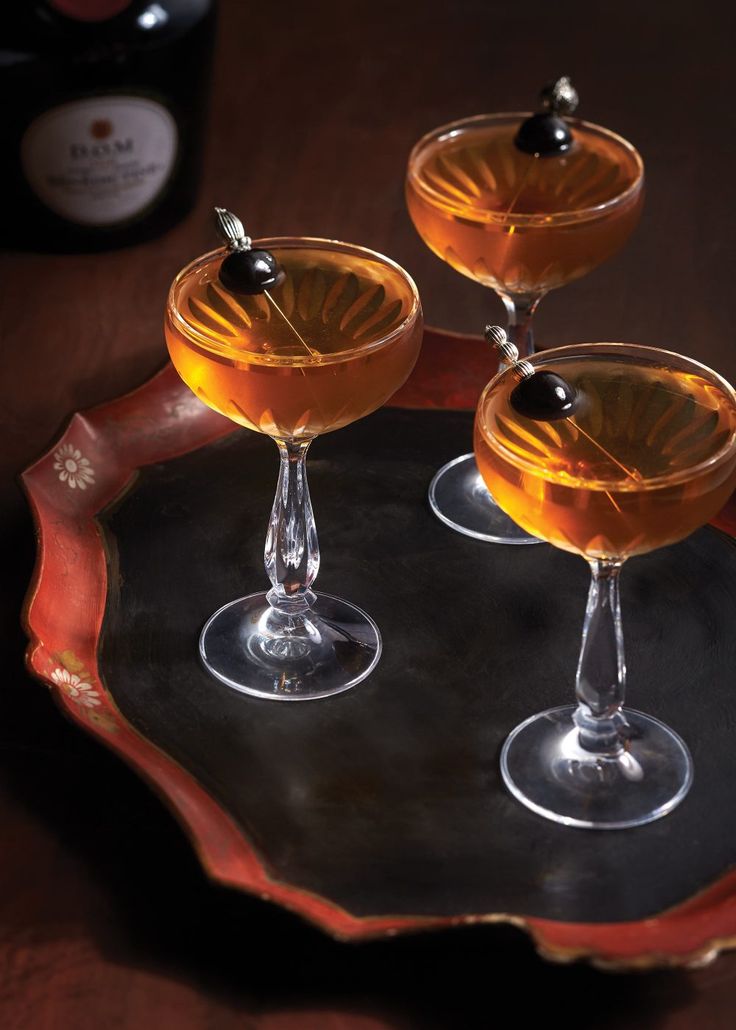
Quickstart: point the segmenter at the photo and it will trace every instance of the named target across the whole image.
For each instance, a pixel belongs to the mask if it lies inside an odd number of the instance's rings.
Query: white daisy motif
[[[53,681],[76,703],[84,707],[93,708],[101,705],[98,691],[94,690],[89,683],[81,679],[78,675],[63,668],[57,668],[50,673]]]
[[[94,483],[94,470],[87,458],[83,457],[79,449],[70,444],[64,444],[54,454],[54,470],[58,472],[60,481],[67,483],[70,488],[75,489],[85,490],[88,483]]]

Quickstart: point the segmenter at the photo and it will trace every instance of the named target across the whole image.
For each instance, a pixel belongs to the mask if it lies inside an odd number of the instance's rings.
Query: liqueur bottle
[[[0,76],[6,101],[6,146],[3,235],[6,245],[58,251],[100,250],[134,243],[163,232],[183,217],[195,201],[201,166],[203,130],[214,28],[215,0],[32,0],[15,6],[6,28],[0,54]]]

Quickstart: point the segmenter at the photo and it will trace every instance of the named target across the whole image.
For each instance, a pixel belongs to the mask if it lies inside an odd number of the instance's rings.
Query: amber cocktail
[[[201,400],[239,424],[277,439],[307,440],[345,426],[379,408],[405,380],[417,357],[422,327],[415,319],[408,330],[405,322],[417,306],[414,284],[398,267],[366,250],[332,242],[302,239],[271,239],[258,241],[253,246],[270,250],[286,274],[281,284],[261,294],[236,296],[219,281],[218,273],[225,251],[205,255],[182,272],[175,281],[167,321],[167,340],[171,358],[181,377]]]
[[[406,380],[418,356],[422,330],[421,306],[413,281],[396,263],[367,249],[333,241],[303,238],[274,238],[251,243],[233,215],[220,211],[226,227],[239,226],[230,246],[198,258],[175,278],[169,297],[165,330],[171,359],[184,381],[202,401],[240,425],[273,437],[281,456],[279,480],[266,541],[265,564],[272,590],[231,601],[211,617],[200,638],[200,656],[211,674],[238,690],[272,699],[298,700],[328,696],[353,686],[368,675],[380,656],[380,635],[373,621],[355,605],[311,589],[320,561],[305,469],[306,452],[314,437],[343,427],[380,407]],[[267,288],[240,291],[223,272],[233,252],[240,258],[267,253],[279,271]]]
[[[611,256],[625,243],[639,217],[642,201],[643,166],[637,151],[617,134],[584,121],[568,119],[575,143],[568,152],[537,159],[513,145],[524,113],[478,116],[442,127],[420,141],[412,152],[407,180],[407,201],[412,220],[425,243],[455,270],[505,296],[537,297],[584,275]]]
[[[542,368],[559,369],[583,399],[573,418],[550,422],[524,419],[510,406],[512,375],[489,392],[479,408],[475,446],[479,468],[499,504],[524,528],[554,545],[590,558],[620,560],[678,541],[706,522],[726,502],[732,483],[731,463],[717,460],[736,430],[733,407],[724,402],[723,388],[693,365],[688,368],[667,367],[666,357],[653,361],[648,349],[598,344],[587,347],[583,356],[562,357],[571,347],[546,352],[538,361]]]
[[[587,827],[619,828],[651,821],[669,812],[686,794],[692,778],[692,759],[679,737],[656,719],[624,708],[625,669],[617,577],[625,559],[680,540],[716,515],[736,487],[736,391],[717,374],[689,358],[652,348],[620,344],[589,344],[549,350],[526,362],[515,362],[485,388],[477,408],[474,451],[484,480],[503,510],[532,534],[588,559],[592,574],[576,683],[578,704],[543,712],[515,729],[502,750],[502,773],[513,795],[535,811],[558,822]],[[520,393],[534,378],[554,374],[562,378],[576,402],[569,417],[528,417]]]

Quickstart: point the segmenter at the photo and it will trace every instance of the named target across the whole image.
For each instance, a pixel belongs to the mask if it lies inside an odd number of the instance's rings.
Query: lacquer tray
[[[498,768],[499,746],[515,723],[535,711],[570,700],[587,584],[585,562],[546,546],[494,547],[453,533],[432,515],[426,502],[427,483],[440,464],[470,448],[473,404],[494,367],[489,350],[480,340],[428,331],[417,370],[388,408],[316,442],[310,455],[310,478],[323,559],[317,587],[347,597],[374,615],[385,637],[383,658],[369,680],[343,695],[310,703],[276,704],[234,693],[208,677],[197,661],[196,640],[202,623],[222,602],[263,587],[262,544],[276,477],[276,452],[270,440],[234,427],[192,397],[169,366],[133,394],[74,417],[59,442],[23,475],[38,532],[38,562],[25,608],[29,668],[47,684],[65,713],[139,770],[178,815],[211,878],[283,905],[339,938],[358,939],[472,923],[508,922],[526,929],[543,955],[563,961],[581,958],[616,968],[703,963],[736,939],[736,694],[732,682],[736,661],[736,555],[729,512],[687,541],[629,563],[622,583],[631,704],[662,718],[687,738],[697,769],[691,795],[671,816],[637,830],[593,832],[556,826],[524,810],[502,788]]]

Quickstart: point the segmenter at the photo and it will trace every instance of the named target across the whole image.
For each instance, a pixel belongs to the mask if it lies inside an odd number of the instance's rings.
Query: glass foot
[[[497,505],[489,493],[477,468],[474,455],[470,453],[457,458],[443,466],[435,475],[429,487],[429,500],[431,508],[438,518],[456,531],[477,539],[491,542],[517,545],[543,543],[539,539],[529,534],[514,523]]]
[[[201,633],[199,647],[201,660],[208,671],[220,681],[241,692],[273,700],[295,701],[322,698],[345,691],[366,678],[378,662],[382,647],[380,634],[374,621],[359,608],[343,600],[324,593],[317,594],[313,605],[305,614],[285,615],[269,605],[266,593],[257,593],[230,602],[212,615]]]
[[[679,736],[657,719],[629,709],[623,710],[629,729],[620,755],[602,758],[584,750],[578,745],[578,731],[573,722],[576,706],[570,705],[549,710],[532,717],[515,728],[505,742],[501,757],[502,776],[511,793],[523,804],[538,814],[559,823],[583,828],[620,829],[645,824],[666,815],[682,801],[691,786],[693,771],[692,760],[686,746]]]

